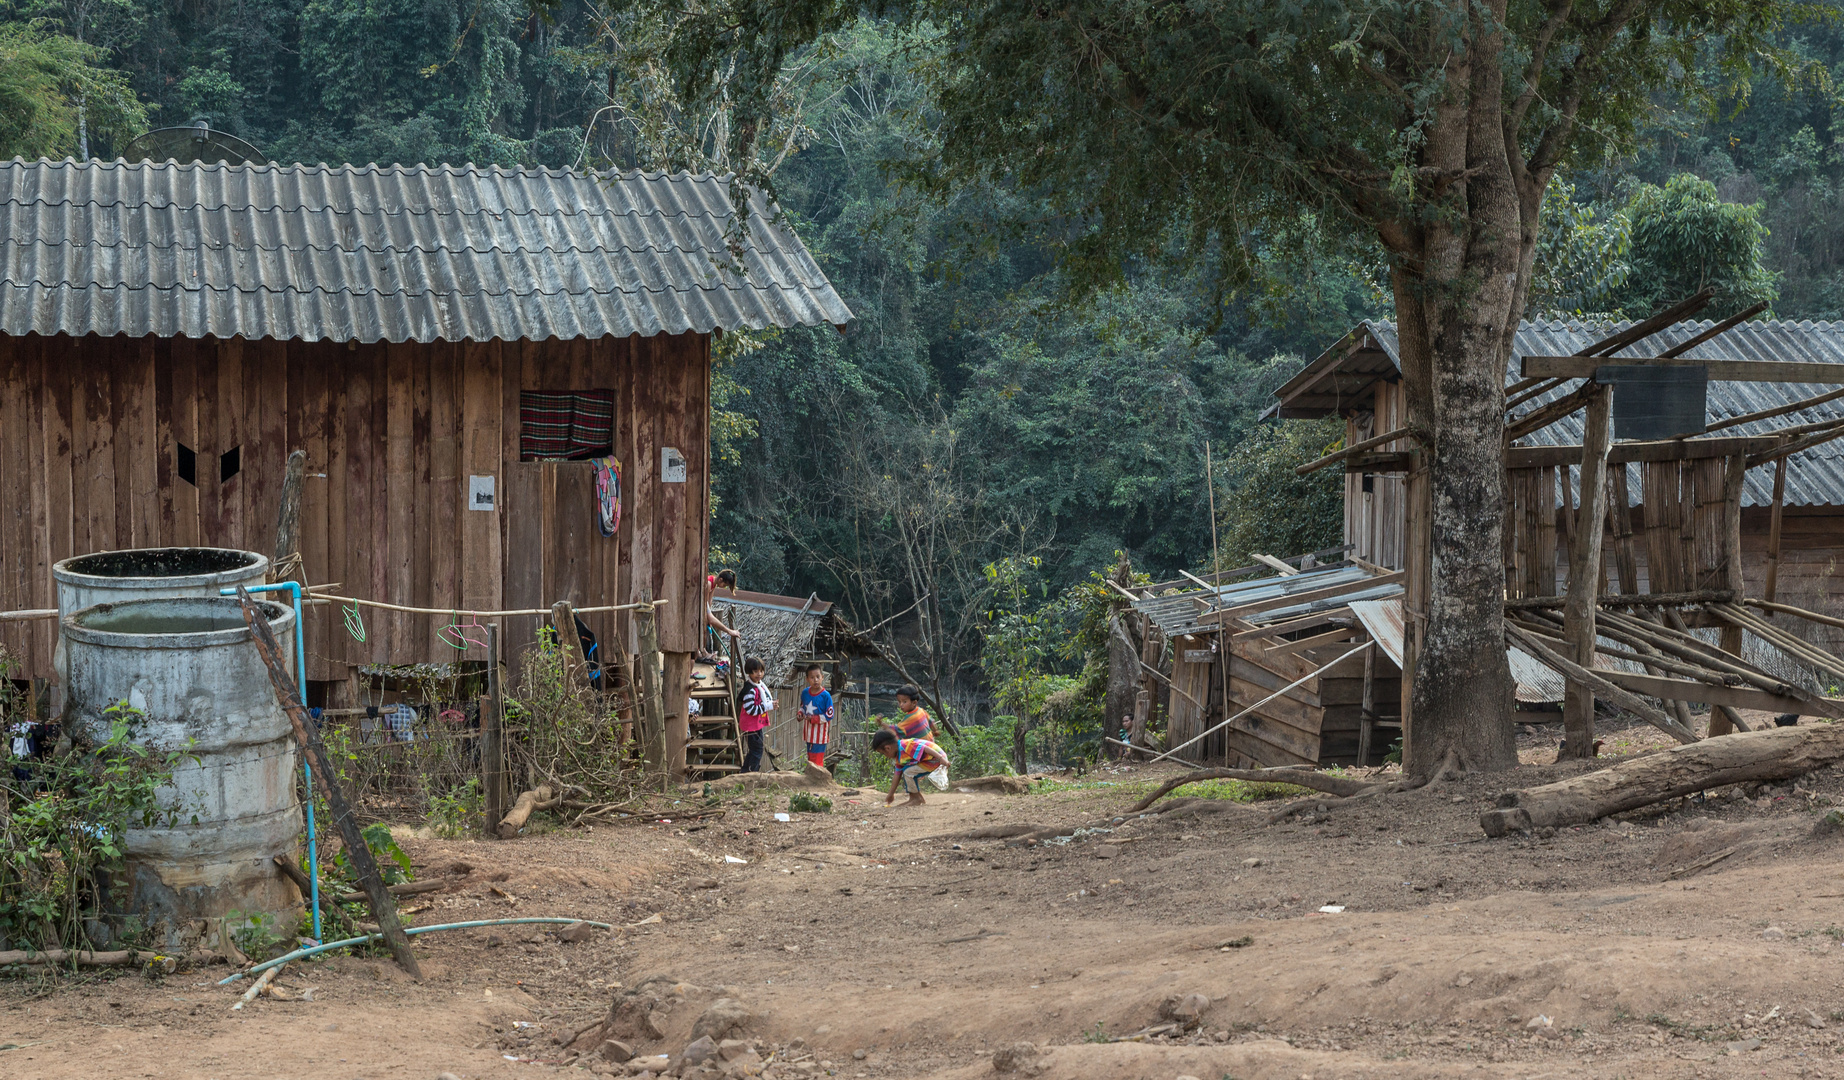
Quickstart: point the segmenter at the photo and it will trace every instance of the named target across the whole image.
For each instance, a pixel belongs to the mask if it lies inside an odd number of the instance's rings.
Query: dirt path
[[[1044,1049],[1013,1075],[1078,1080],[1378,1077],[1842,1076],[1844,892],[1838,841],[1814,834],[1815,822],[1844,789],[1835,772],[1751,798],[1717,798],[1545,838],[1482,841],[1476,818],[1513,778],[1462,781],[1268,824],[1277,802],[1113,823],[1154,771],[1111,773],[1075,789],[1020,796],[948,794],[921,811],[885,810],[876,796],[838,797],[834,813],[772,821],[786,799],[740,798],[720,822],[559,831],[514,842],[416,841],[409,845],[425,878],[463,862],[473,868],[415,921],[560,914],[629,926],[577,945],[532,927],[426,935],[419,945],[429,979],[412,985],[384,960],[346,958],[308,965],[282,980],[314,1001],[262,1001],[234,1015],[221,968],[150,981],[137,975],[41,989],[16,978],[1,985],[0,1052],[0,1077],[222,1080],[560,1076],[562,1054],[554,1040],[598,1021],[614,996],[647,981],[668,998],[644,1054],[681,1051],[701,1010],[722,995],[748,1006],[776,1077],[993,1077],[992,1051],[1025,1039]],[[1091,1042],[1155,1025],[1162,1001],[1192,993],[1212,1000],[1196,1034],[1136,1043]],[[1111,829],[1063,845],[966,838],[973,829],[1026,823]],[[1520,769],[1519,784],[1560,776],[1580,765]],[[1673,880],[1669,873],[1728,851],[1708,867]]]

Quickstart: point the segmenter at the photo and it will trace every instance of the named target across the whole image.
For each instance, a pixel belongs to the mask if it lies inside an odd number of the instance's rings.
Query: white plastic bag
[[[928,779],[940,790],[946,791],[949,787],[948,766],[944,765],[927,775]]]

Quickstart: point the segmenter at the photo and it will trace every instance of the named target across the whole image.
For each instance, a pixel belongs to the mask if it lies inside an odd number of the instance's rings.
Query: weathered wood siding
[[[583,607],[628,602],[644,587],[669,604],[660,611],[661,646],[670,653],[695,651],[702,621],[700,584],[708,538],[709,342],[702,335],[566,341],[362,345],[270,341],[42,337],[0,338],[0,610],[53,607],[52,563],[72,555],[122,548],[200,544],[271,551],[286,454],[300,448],[308,455],[300,548],[309,583],[339,582],[348,595],[422,607],[492,609],[546,607],[560,599]],[[623,464],[623,519],[616,538],[603,538],[596,527],[593,470],[586,462],[519,462],[519,391],[614,389],[616,454]],[[480,649],[459,653],[437,637],[447,618],[363,610],[367,642],[353,641],[334,607],[313,607],[306,615],[310,679],[343,679],[350,664],[483,658]],[[43,620],[0,625],[0,641],[21,660],[21,677],[49,675],[54,625]],[[496,476],[496,511],[466,509],[468,477]],[[627,642],[626,620],[603,615],[585,619],[610,650]],[[676,447],[687,461],[687,483],[660,483],[660,447]],[[539,619],[506,619],[506,641],[515,646],[533,640]],[[178,478],[176,454],[181,443],[197,453],[196,486]],[[219,455],[238,448],[240,472],[220,482]]]
[[[1404,537],[1405,477],[1399,474],[1345,474],[1345,543],[1353,544],[1356,557],[1393,569],[1404,568]],[[1401,427],[1406,417],[1406,406],[1400,382],[1379,382],[1374,393],[1374,411],[1357,412],[1346,418],[1346,446]],[[1409,450],[1413,444],[1408,440],[1397,440],[1376,448],[1376,452]]]

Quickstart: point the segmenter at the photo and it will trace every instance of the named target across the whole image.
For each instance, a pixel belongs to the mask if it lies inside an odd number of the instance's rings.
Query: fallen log
[[[1289,768],[1257,770],[1219,768],[1200,770],[1171,779],[1131,808],[1129,812],[1142,811],[1170,792],[1185,785],[1215,779],[1230,779],[1255,782],[1286,783],[1343,797],[1353,796],[1383,786],[1311,770]]]
[[[516,837],[519,831],[527,822],[533,812],[540,808],[540,804],[550,803],[554,797],[551,788],[545,784],[535,789],[526,791],[519,795],[512,809],[497,826],[497,832],[500,839],[511,839]]]
[[[104,951],[53,949],[40,951],[18,950],[0,951],[0,967],[19,965],[31,966],[74,963],[80,966],[106,967],[111,966],[124,966],[159,961],[172,962],[158,953],[140,950]]]
[[[1500,837],[1514,831],[1581,824],[1665,800],[1735,783],[1792,778],[1844,759],[1844,724],[1823,724],[1730,734],[1679,746],[1548,785],[1499,795],[1498,808],[1481,815],[1481,825],[1487,836]]]

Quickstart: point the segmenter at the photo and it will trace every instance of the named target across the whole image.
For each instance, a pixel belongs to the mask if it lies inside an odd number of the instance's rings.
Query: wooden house
[[[591,608],[656,597],[668,675],[685,676],[700,639],[708,522],[710,357],[713,335],[750,327],[844,324],[851,315],[799,241],[755,195],[743,229],[726,178],[447,166],[402,168],[49,161],[0,163],[0,574],[0,611],[53,607],[52,564],[75,554],[173,544],[273,550],[286,457],[305,451],[298,579],[354,597],[440,610],[537,610],[563,600]],[[319,606],[305,618],[311,699],[335,705],[357,666],[484,658],[484,650],[450,645],[449,616],[361,610],[363,641],[338,607]],[[43,621],[0,623],[0,639],[27,677],[50,675],[54,624]],[[595,457],[618,461],[619,528],[603,536]],[[633,650],[625,615],[585,617],[600,640]],[[510,646],[533,640],[539,618],[502,619]]]

